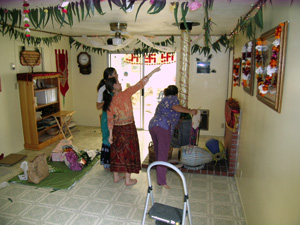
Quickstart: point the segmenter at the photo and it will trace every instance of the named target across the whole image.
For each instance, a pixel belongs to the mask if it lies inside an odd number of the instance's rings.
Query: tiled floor
[[[97,163],[71,190],[59,190],[54,192],[47,188],[39,188],[18,184],[10,184],[0,189],[0,224],[22,225],[27,224],[51,224],[88,225],[92,224],[99,225],[130,225],[141,224],[148,186],[146,169],[137,174],[131,176],[138,179],[138,183],[133,186],[125,186],[124,182],[114,183],[112,174]],[[190,205],[193,225],[242,225],[246,224],[235,181],[233,177],[219,176],[190,173],[184,173],[190,198]],[[183,206],[183,190],[180,177],[174,171],[167,171],[167,182],[171,187],[170,191],[157,185],[155,170],[151,170],[151,180],[153,187],[154,201],[180,208]],[[74,136],[73,145],[80,149],[97,149],[101,144],[99,128],[78,126]],[[0,167],[1,184],[22,171],[18,164],[12,167]],[[141,156],[142,160],[148,155],[148,149],[149,137],[146,131],[140,131],[139,135],[141,147]],[[50,154],[56,143],[40,151],[24,150],[20,151],[29,155],[27,159],[43,152]],[[145,225],[156,223],[147,217]],[[187,218],[185,224],[189,224]]]

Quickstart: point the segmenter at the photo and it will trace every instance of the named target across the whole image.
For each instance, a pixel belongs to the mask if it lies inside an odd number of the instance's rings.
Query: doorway
[[[135,93],[132,97],[133,110],[135,122],[137,129],[148,130],[148,126],[149,122],[154,115],[156,107],[159,102],[163,97],[163,90],[169,85],[176,85],[176,53],[154,53],[147,56],[139,56],[129,53],[109,53],[108,58],[109,66],[115,68],[118,73],[118,78],[124,90],[130,86],[134,85],[141,79],[152,71],[152,70],[161,65],[161,71],[153,75],[153,76],[142,90]]]

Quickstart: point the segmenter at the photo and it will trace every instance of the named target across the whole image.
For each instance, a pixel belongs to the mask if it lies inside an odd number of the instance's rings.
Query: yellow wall
[[[239,170],[243,172],[241,177],[237,177],[237,182],[241,198],[249,225],[292,225],[300,224],[300,178],[299,174],[300,168],[300,151],[298,146],[300,122],[299,118],[300,110],[299,98],[300,94],[299,57],[300,48],[299,43],[300,31],[299,22],[300,18],[299,11],[299,1],[294,0],[292,7],[287,1],[272,0],[273,5],[268,4],[264,11],[264,31],[259,31],[258,35],[276,26],[281,22],[289,21],[288,39],[282,105],[281,113],[277,113],[256,99],[255,94],[251,96],[244,92],[242,87],[233,87],[233,95],[240,103],[242,111],[241,132],[239,155]],[[19,66],[19,42],[1,35],[0,40],[0,75],[2,87],[0,94],[0,153],[6,154],[17,152],[23,149],[23,135],[18,90],[16,86],[16,72],[26,72],[24,67]],[[69,49],[68,38],[63,38],[61,42],[50,47],[44,46],[44,71],[55,71],[55,58],[54,49],[67,49],[69,53],[69,77],[70,89],[67,93],[65,104],[62,109],[76,109],[75,120],[80,125],[99,126],[99,112],[95,109],[96,95],[96,87],[107,64],[107,54],[102,55],[92,54],[92,74],[87,76],[81,75],[78,70],[77,63],[77,56],[80,51]],[[201,132],[202,135],[223,135],[224,131],[221,126],[224,121],[224,102],[227,97],[227,88],[228,76],[228,53],[213,53],[212,68],[217,70],[217,73],[209,75],[200,75],[195,73],[195,58],[200,57],[194,54],[191,58],[189,107],[199,107],[211,110],[210,128],[208,132]],[[236,58],[243,44],[248,40],[241,36],[236,42]],[[17,70],[10,70],[10,63],[17,65]],[[179,54],[179,38],[176,38],[177,45],[177,51]]]
[[[211,62],[211,68],[216,70],[216,73],[206,74],[196,74],[196,58],[200,58],[206,61],[206,57],[200,56],[197,54],[192,54],[190,58],[189,98],[188,103],[190,108],[210,109],[210,116],[209,131],[201,131],[202,135],[224,136],[224,128],[222,128],[222,124],[224,124],[224,106],[227,95],[228,63],[229,58],[227,53],[224,48],[222,53],[216,53],[212,51],[213,56]],[[73,82],[74,92],[74,106],[76,111],[75,118],[78,125],[99,126],[99,115],[101,112],[96,109],[96,103],[97,93],[96,88],[99,82],[103,77],[103,72],[107,65],[107,54],[99,55],[95,53],[91,53],[92,63],[92,73],[89,75],[84,75],[80,74],[77,62],[77,56],[81,50],[72,49],[72,59],[73,63],[72,72],[74,78]],[[175,44],[177,55],[177,85],[179,88],[180,72],[180,37],[175,37],[176,44]],[[154,77],[150,79],[156,79]]]
[[[103,71],[107,66],[107,54],[99,55],[95,53],[90,53],[92,58],[92,72],[89,76],[80,74],[77,62],[77,56],[82,50],[69,47],[68,38],[64,37],[60,42],[51,46],[38,46],[42,53],[42,64],[34,68],[34,72],[45,71],[56,71],[55,53],[55,49],[63,49],[68,51],[69,61],[69,84],[70,88],[66,95],[64,103],[61,95],[62,102],[61,107],[62,110],[75,110],[74,119],[78,125],[95,126],[100,126],[99,115],[101,112],[96,109],[96,103],[97,93],[96,88],[103,75]],[[12,39],[6,36],[0,36],[1,59],[0,64],[0,75],[2,83],[2,92],[0,92],[0,100],[1,104],[0,111],[0,143],[1,141],[0,153],[8,154],[17,152],[23,149],[24,142],[23,137],[22,124],[18,90],[16,76],[17,73],[31,72],[30,68],[20,65],[19,60],[20,49],[23,45],[20,41]],[[211,63],[211,68],[216,70],[216,73],[206,74],[196,74],[196,58],[201,58],[206,60],[206,58],[197,54],[191,55],[190,64],[190,79],[189,108],[210,109],[209,131],[201,131],[201,135],[209,135],[220,136],[224,135],[224,128],[221,127],[224,122],[224,103],[227,96],[228,58],[228,53],[223,48],[223,52],[217,54],[212,51],[213,57]],[[177,60],[177,84],[179,87],[180,53],[180,37],[175,37],[176,43],[175,45],[178,57]],[[33,36],[50,36],[46,34],[31,32]],[[16,64],[16,70],[10,70],[11,63]],[[27,49],[31,50],[35,47],[28,47],[26,44]]]
[[[24,44],[17,40],[11,39],[7,36],[0,35],[0,47],[1,51],[0,56],[0,76],[2,88],[2,92],[0,92],[0,154],[4,153],[6,157],[9,153],[14,153],[24,149],[24,144],[21,113],[20,106],[19,93],[16,76],[17,73],[23,73],[32,71],[28,66],[21,66],[19,56],[21,47]],[[37,47],[42,50],[42,63],[40,66],[34,67],[34,72],[45,71],[56,71],[55,54],[55,49],[64,49],[69,51],[68,38],[63,38],[60,42],[49,47],[41,45]],[[73,87],[72,82],[72,74],[69,72],[69,77],[70,89],[66,95],[65,105],[61,104],[61,109],[73,109],[73,104],[72,91]],[[34,49],[26,44],[26,49],[30,50]],[[11,64],[16,66],[15,70],[11,70]],[[73,62],[69,59],[69,67]],[[33,31],[33,35],[37,35]]]
[[[295,1],[291,7],[289,1],[272,1],[273,5],[268,4],[264,9],[264,29],[257,34],[257,37],[261,34],[273,28],[282,22],[289,21],[285,71],[284,78],[283,92],[281,113],[278,113],[256,99],[256,83],[253,97],[243,91],[242,87],[233,87],[233,97],[239,101],[241,107],[242,113],[239,153],[239,170],[242,171],[242,176],[236,178],[241,198],[249,225],[296,225],[300,224],[300,215],[299,211],[300,207],[300,178],[299,174],[300,168],[299,132],[300,122],[300,106],[299,101],[300,91],[299,84],[300,80],[299,71],[299,58],[300,47],[299,43],[300,31],[299,23],[300,17],[299,13],[300,9],[299,1]],[[248,40],[243,37],[239,37],[236,44],[236,57],[241,56],[241,47]]]

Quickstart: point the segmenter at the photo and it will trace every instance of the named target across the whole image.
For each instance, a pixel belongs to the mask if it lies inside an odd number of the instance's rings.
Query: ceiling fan
[[[127,29],[127,23],[119,22],[112,22],[114,23],[110,23],[110,31],[114,33],[114,37],[110,38],[107,39],[107,44],[110,45],[118,46],[118,45],[122,44],[125,39],[132,39],[136,36],[134,35],[141,35],[149,37],[154,37],[154,35],[152,34],[146,33],[148,34],[130,34],[126,31]]]
[[[115,33],[115,36],[113,38],[109,38],[107,41],[108,44],[111,44],[116,46],[122,44],[123,42],[123,36],[125,39],[124,32],[126,32],[127,27],[127,23],[113,22],[115,23],[110,23],[110,30]]]

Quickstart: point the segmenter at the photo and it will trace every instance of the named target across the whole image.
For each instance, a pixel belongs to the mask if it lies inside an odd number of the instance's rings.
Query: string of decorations
[[[26,37],[30,37],[30,31],[29,26],[30,28],[29,20],[30,22],[29,17],[28,15],[30,11],[29,8],[29,4],[27,0],[24,0],[24,4],[23,5],[24,9],[23,11],[24,15],[24,19],[25,35]]]
[[[252,58],[252,54],[253,46],[251,41],[245,45],[243,46],[242,53],[242,83],[243,87],[249,87],[250,85],[248,81],[251,79],[251,70]]]
[[[61,39],[62,35],[57,35],[49,37],[36,37],[31,35],[29,36],[30,37],[26,36],[26,32],[22,32],[16,29],[25,29],[23,28],[15,28],[12,26],[7,25],[2,27],[2,31],[1,29],[0,31],[4,37],[4,35],[9,35],[10,39],[14,37],[15,40],[19,39],[22,43],[32,44],[30,45],[36,46],[42,43],[48,46],[52,45],[52,43],[58,43]]]
[[[146,55],[154,53],[165,53],[159,50],[149,46],[139,40],[138,40],[136,44],[137,44],[141,42],[142,46],[142,48],[135,48],[134,50],[134,54],[137,55]],[[174,45],[175,41],[174,36],[172,36],[161,42],[151,42],[155,45],[162,46]]]
[[[101,15],[105,14],[102,9],[101,4],[104,0],[82,0],[73,2],[65,1],[60,5],[31,9],[28,13],[28,17],[31,24],[35,29],[43,29],[51,19],[52,25],[55,21],[62,27],[66,25],[73,26],[73,20],[77,17],[78,22],[85,20],[89,17],[94,16],[96,11]],[[208,11],[212,9],[214,0],[204,0],[203,6],[205,13],[203,28],[204,30],[204,46],[200,46],[196,43],[192,48],[192,54],[197,53],[207,55],[209,54],[211,48],[216,52],[221,51],[220,45],[226,47],[226,51],[230,46],[230,37],[232,42],[234,42],[234,37],[239,31],[246,32],[247,36],[250,40],[255,34],[256,26],[261,28],[263,27],[262,6],[269,0],[262,0],[253,8],[257,7],[257,11],[254,16],[250,17],[252,12],[248,13],[245,17],[240,19],[235,29],[231,33],[228,38],[227,34],[222,35],[218,40],[213,43],[211,41],[212,24],[214,24],[208,14]],[[186,21],[186,18],[189,10],[194,11],[201,7],[199,0],[190,0],[188,1],[174,1],[170,3],[170,7],[173,11],[175,20],[179,27],[179,21],[184,21],[183,22],[186,28],[188,28]],[[14,9],[11,10],[0,7],[0,28],[2,28],[2,34],[5,35],[4,31],[7,26],[11,26],[13,27],[17,25],[21,28],[22,16],[22,10]],[[166,7],[167,0],[150,0],[150,7],[147,12],[149,14],[156,14],[162,11]],[[128,1],[113,0],[107,0],[111,10],[113,4],[119,7],[126,13],[134,4],[137,0],[130,0],[128,5]],[[140,3],[136,15],[136,19],[141,8],[147,0],[139,0]],[[30,38],[30,31],[28,27],[27,34],[27,38]],[[181,9],[181,18],[179,20],[178,15]],[[272,4],[271,0],[268,1]]]
[[[278,56],[280,49],[280,39],[282,30],[284,26],[284,23],[280,23],[280,24],[275,30],[275,39],[272,44],[272,54],[270,58],[270,62],[264,69],[264,65],[263,62],[265,59],[266,53],[264,53],[268,51],[268,48],[266,44],[266,41],[260,39],[257,39],[256,46],[256,65],[257,83],[258,91],[261,96],[265,96],[268,92],[272,95],[276,94],[277,83],[278,65]]]
[[[237,86],[241,85],[239,83],[240,79],[241,63],[241,58],[235,58],[233,62],[233,86]]]
[[[69,37],[69,41],[70,47],[74,46],[76,49],[77,51],[81,46],[84,51],[88,51],[88,52],[92,51],[94,53],[101,54],[101,55],[106,52],[108,52],[110,51],[102,48],[98,48],[86,45],[78,41],[71,37]],[[146,55],[154,53],[163,53],[165,52],[156,49],[147,45],[144,43],[142,43],[142,48],[138,48],[134,49],[134,55]],[[151,42],[154,44],[160,46],[165,46],[172,45],[175,43],[174,36],[170,36],[172,37],[168,37],[166,40],[159,42]],[[142,41],[138,40],[137,40],[136,44],[140,43]]]

